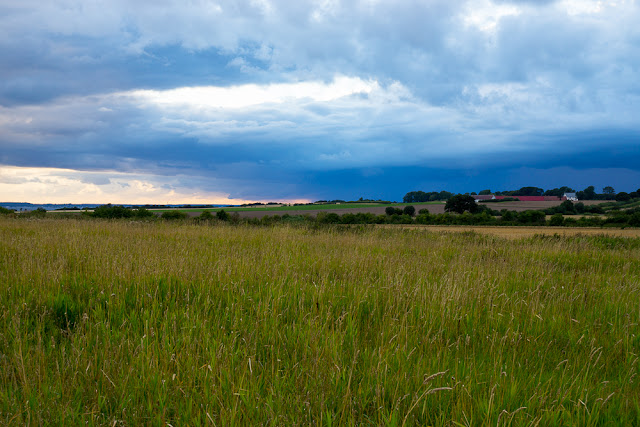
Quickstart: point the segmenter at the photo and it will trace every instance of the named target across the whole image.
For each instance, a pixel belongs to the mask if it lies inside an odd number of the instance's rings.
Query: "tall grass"
[[[0,424],[189,424],[347,425],[364,424],[417,425],[640,425],[640,389],[637,376],[640,351],[640,240],[605,237],[539,237],[516,240],[466,233],[433,233],[403,229],[215,226],[157,223],[57,220],[24,221],[0,219]]]

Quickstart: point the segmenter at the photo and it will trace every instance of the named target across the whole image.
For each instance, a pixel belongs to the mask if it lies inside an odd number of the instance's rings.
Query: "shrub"
[[[344,224],[355,224],[356,222],[356,218],[354,214],[350,213],[346,213],[341,216],[341,223]]]
[[[214,219],[214,215],[209,211],[202,211],[202,212],[197,218],[204,221],[212,220]]]
[[[156,216],[153,212],[143,207],[141,207],[134,211],[134,216],[139,219],[152,218]]]
[[[167,220],[177,220],[186,219],[188,215],[184,212],[177,210],[170,210],[172,211],[167,211],[162,213],[161,218]]]
[[[415,215],[416,210],[414,206],[410,205],[406,206],[405,206],[403,210],[403,214],[408,215],[412,217]]]
[[[216,218],[223,221],[227,221],[230,219],[228,213],[222,209],[217,212],[216,213]],[[275,216],[277,216],[278,215],[273,215],[275,220]],[[279,217],[278,220],[280,219]]]
[[[525,223],[529,224],[534,223],[543,223],[545,220],[545,214],[543,211],[531,210],[520,212],[517,216],[519,223]]]
[[[5,208],[1,206],[0,207],[0,214],[5,215],[11,214],[14,213],[14,210],[12,210]]]
[[[564,200],[560,205],[557,210],[557,212],[567,214],[575,214],[577,213],[575,208],[572,202],[568,200]]]
[[[319,212],[316,218],[317,222],[324,224],[336,224],[340,222],[340,218],[338,214],[331,212],[330,213],[324,212]]]
[[[419,213],[417,217],[416,218],[416,222],[419,224],[431,224],[433,220],[432,216],[427,212],[428,213]]]
[[[562,226],[564,223],[564,218],[562,214],[560,213],[556,213],[550,218],[549,223],[550,226]]]
[[[134,216],[133,210],[120,205],[114,205],[109,204],[105,205],[102,205],[94,209],[93,213],[88,214],[91,216],[98,218],[110,219],[123,218],[130,218]]]
[[[21,217],[38,218],[43,218],[46,216],[47,212],[44,208],[41,207],[37,208],[37,209],[23,213],[22,212]]]

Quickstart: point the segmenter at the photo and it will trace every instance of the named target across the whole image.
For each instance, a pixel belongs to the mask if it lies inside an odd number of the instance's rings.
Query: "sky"
[[[640,188],[640,25],[640,0],[541,0],[295,0],[178,0],[0,0],[0,201],[46,203],[244,203],[252,201],[303,201],[368,198],[400,201],[408,191],[502,191],[531,185],[548,189],[566,185],[579,190],[593,184],[598,192],[607,184],[622,192]]]

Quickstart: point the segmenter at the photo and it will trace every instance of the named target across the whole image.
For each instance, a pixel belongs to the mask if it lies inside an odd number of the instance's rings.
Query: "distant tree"
[[[489,195],[491,194],[491,190],[489,189],[485,189],[487,190],[483,190],[478,193],[478,195]]]
[[[627,201],[631,199],[631,197],[628,193],[624,192],[620,192],[616,194],[615,199],[617,201],[622,202]]]
[[[391,206],[389,206],[385,208],[385,213],[390,216],[394,214],[395,214],[395,208]]]
[[[414,206],[410,205],[406,206],[405,206],[403,210],[403,214],[411,216],[414,216],[416,210]]]
[[[603,188],[603,194],[610,195],[616,194],[615,193],[615,189],[611,186],[607,186]]]
[[[418,203],[425,202],[429,201],[429,194],[426,193],[422,191],[414,191],[407,193],[403,198],[403,202],[406,203]]]
[[[453,193],[446,191],[442,191],[438,193],[438,199],[436,200],[447,200],[453,197]]]
[[[573,193],[577,192],[575,190],[571,188],[566,186],[562,186],[562,187],[549,190],[545,191],[543,195],[546,196],[552,196],[561,197],[566,193]]]
[[[507,195],[516,196],[541,196],[544,194],[544,190],[542,188],[534,187],[523,187],[518,190],[510,192],[508,193],[512,193]]]
[[[461,214],[466,211],[473,213],[477,211],[478,207],[473,197],[468,195],[459,195],[461,194],[450,197],[447,201],[445,205],[445,212],[455,212]]]
[[[577,195],[578,199],[583,200],[595,200],[596,198],[595,186],[589,186],[582,191],[577,193]]]

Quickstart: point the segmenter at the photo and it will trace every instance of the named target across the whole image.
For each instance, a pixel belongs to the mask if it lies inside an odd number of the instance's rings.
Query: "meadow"
[[[640,239],[603,235],[537,235],[515,238],[468,232],[365,226],[234,225],[218,222],[194,222],[0,218],[0,424],[185,425],[418,425],[457,426],[486,425],[640,425],[640,394],[638,358],[640,353]]]

